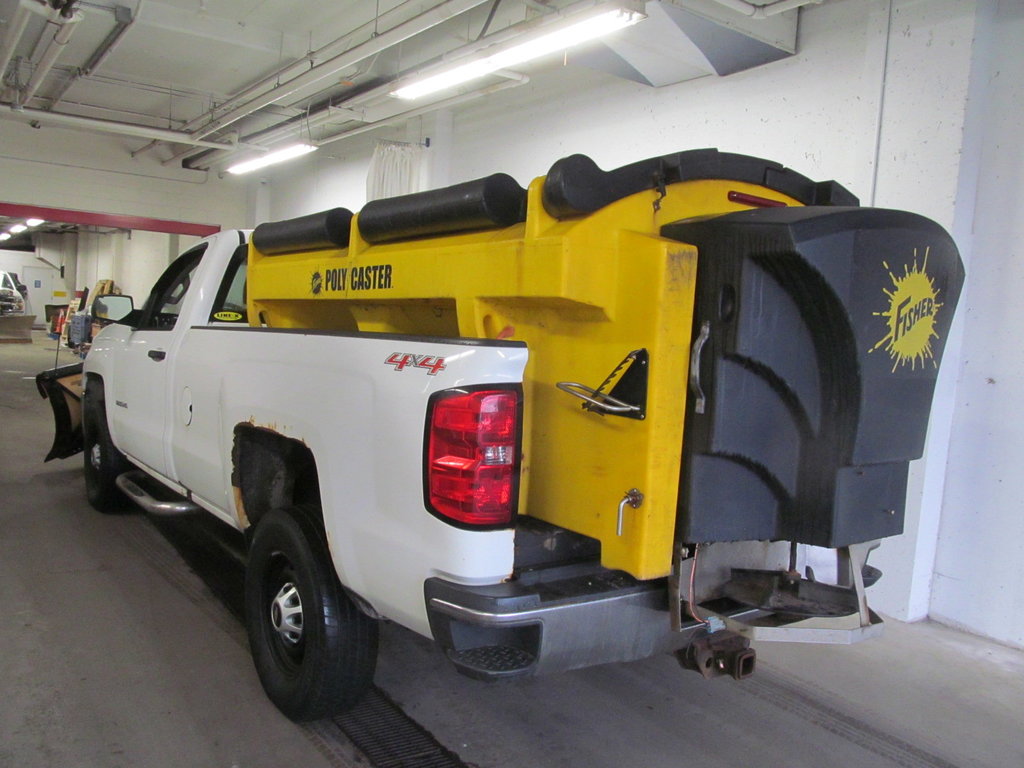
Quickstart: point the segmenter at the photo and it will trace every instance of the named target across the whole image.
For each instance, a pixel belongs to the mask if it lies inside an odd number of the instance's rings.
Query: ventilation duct
[[[794,10],[766,18],[745,17],[714,2],[689,2],[685,7],[667,0],[650,0],[644,9],[648,19],[617,33],[615,37],[594,46],[570,59],[574,63],[651,86],[665,86],[708,75],[728,75],[787,57],[795,52],[798,12]]]

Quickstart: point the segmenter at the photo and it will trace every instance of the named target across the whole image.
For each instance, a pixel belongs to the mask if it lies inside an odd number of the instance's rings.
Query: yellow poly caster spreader
[[[653,159],[605,172],[581,154],[562,159],[525,191],[503,174],[442,189],[368,203],[357,216],[341,209],[257,228],[250,251],[249,316],[271,326],[454,337],[515,338],[529,345],[520,512],[600,540],[603,564],[648,580],[671,572],[674,543],[785,539],[833,548],[897,534],[902,528],[907,462],[921,455],[936,372],[964,274],[954,243],[939,226],[915,214],[857,207],[857,199],[835,182],[816,183],[773,162],[699,149]],[[431,365],[433,361],[397,360],[394,365]]]
[[[293,719],[319,718],[352,705],[370,684],[381,616],[434,639],[460,672],[486,680],[545,673],[674,652],[683,665],[707,677],[753,673],[755,639],[847,643],[877,634],[881,621],[867,605],[866,590],[881,574],[866,561],[877,541],[902,531],[909,462],[922,453],[938,367],[964,276],[955,245],[939,225],[912,213],[864,208],[836,182],[817,183],[769,161],[699,149],[603,171],[583,155],[564,158],[526,190],[504,175],[368,204],[357,214],[340,209],[211,236],[173,261],[139,311],[128,296],[106,298],[93,317],[108,324],[79,370],[58,369],[37,378],[63,429],[50,458],[84,449],[86,490],[93,506],[106,511],[127,497],[155,515],[208,511],[247,534],[246,623],[257,669],[270,698]],[[81,430],[61,381],[85,373]]]

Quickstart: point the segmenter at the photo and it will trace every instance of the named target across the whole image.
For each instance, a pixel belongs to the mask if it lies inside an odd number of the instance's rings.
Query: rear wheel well
[[[242,423],[235,428],[232,455],[232,485],[241,522],[250,530],[265,514],[274,509],[290,508],[298,505],[320,505],[321,501],[316,463],[311,450],[301,441],[286,437],[270,429]],[[322,526],[322,519],[315,522]]]

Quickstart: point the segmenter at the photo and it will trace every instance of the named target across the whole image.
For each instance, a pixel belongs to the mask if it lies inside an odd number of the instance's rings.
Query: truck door
[[[164,436],[168,415],[172,408],[170,383],[172,362],[181,334],[174,331],[198,265],[208,244],[204,243],[179,257],[157,281],[141,312],[139,324],[132,333],[120,359],[115,396],[107,399],[118,445],[124,452],[158,473],[167,475],[169,464]]]
[[[194,328],[178,350],[172,377],[175,402],[167,427],[172,461],[167,474],[204,501],[220,510],[230,509],[230,470],[228,459],[231,453],[230,441],[226,444],[222,433],[220,376],[210,372],[210,358],[193,352],[195,345],[190,339],[196,335]],[[205,323],[212,327],[247,326],[246,285],[248,245],[242,244],[235,249]],[[226,350],[230,342],[226,339],[221,342]]]

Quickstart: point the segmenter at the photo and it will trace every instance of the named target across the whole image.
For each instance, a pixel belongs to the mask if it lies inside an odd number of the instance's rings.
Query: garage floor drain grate
[[[410,718],[379,689],[373,688],[365,697],[361,703],[345,714],[334,718],[335,722],[354,744],[368,759],[375,768],[469,768],[459,757],[435,740],[431,734]]]

